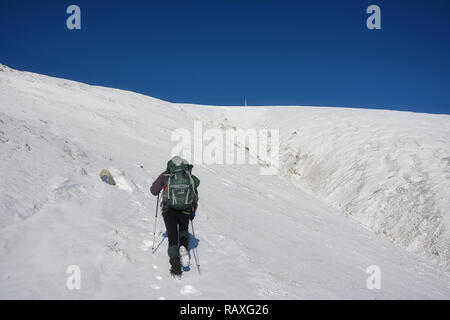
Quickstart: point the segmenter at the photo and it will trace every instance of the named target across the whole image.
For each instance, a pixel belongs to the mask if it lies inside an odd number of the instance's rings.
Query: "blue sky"
[[[262,0],[158,0],[98,1],[73,0],[46,1],[0,0],[0,62],[14,68],[99,85],[135,91],[168,101],[218,105],[242,105],[247,97],[249,105],[305,105],[358,107],[390,109],[435,113],[450,113],[450,1],[356,0],[333,1],[329,0],[304,1]],[[376,3],[381,9],[382,30],[367,30],[366,25],[366,7]],[[67,30],[66,25],[66,7],[76,3],[81,9],[81,30]]]

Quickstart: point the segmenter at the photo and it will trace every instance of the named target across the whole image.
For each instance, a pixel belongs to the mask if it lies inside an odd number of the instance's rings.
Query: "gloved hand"
[[[189,219],[192,220],[195,218],[195,213],[193,212],[191,212],[189,216]]]

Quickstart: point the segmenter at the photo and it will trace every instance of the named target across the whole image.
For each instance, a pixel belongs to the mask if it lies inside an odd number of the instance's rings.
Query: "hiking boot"
[[[170,272],[170,274],[175,278],[179,278],[177,279],[181,278],[182,273],[181,266],[180,268],[176,267],[171,267]]]

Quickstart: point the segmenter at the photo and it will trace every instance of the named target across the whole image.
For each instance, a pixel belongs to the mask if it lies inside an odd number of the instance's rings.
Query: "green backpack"
[[[179,157],[175,157],[169,161],[167,165],[167,169],[164,175],[165,177],[165,181],[163,193],[163,198],[168,206],[176,210],[190,210],[193,206],[196,196],[196,184],[191,174],[193,166],[183,159]]]

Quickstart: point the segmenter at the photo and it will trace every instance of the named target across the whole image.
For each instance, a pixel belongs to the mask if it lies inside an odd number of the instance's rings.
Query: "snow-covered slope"
[[[252,125],[258,127],[281,128],[280,164],[283,176],[325,202],[384,237],[450,270],[450,116],[378,110],[294,107],[258,109],[256,119]]]
[[[449,198],[449,157],[450,117],[446,116],[363,110],[295,107],[233,108],[173,104],[126,91],[90,86],[76,82],[16,71],[0,65],[0,298],[149,298],[153,299],[324,298],[450,298],[450,276],[431,260],[449,268]],[[202,273],[198,274],[195,262],[179,282],[168,277],[167,239],[162,234],[158,239],[159,249],[151,255],[153,221],[156,199],[149,195],[148,187],[164,168],[174,143],[169,140],[174,129],[185,128],[192,131],[194,120],[201,120],[208,128],[280,128],[281,174],[272,176],[262,176],[257,165],[198,165],[193,169],[201,179],[199,208],[195,223],[197,240],[191,239],[197,250]],[[81,268],[81,290],[68,290],[66,270],[72,264]],[[381,271],[381,290],[368,290],[366,268],[378,265]],[[115,175],[118,187],[101,183],[98,174],[105,167]],[[163,221],[158,219],[158,231],[164,234]],[[379,233],[370,232],[358,222]]]

